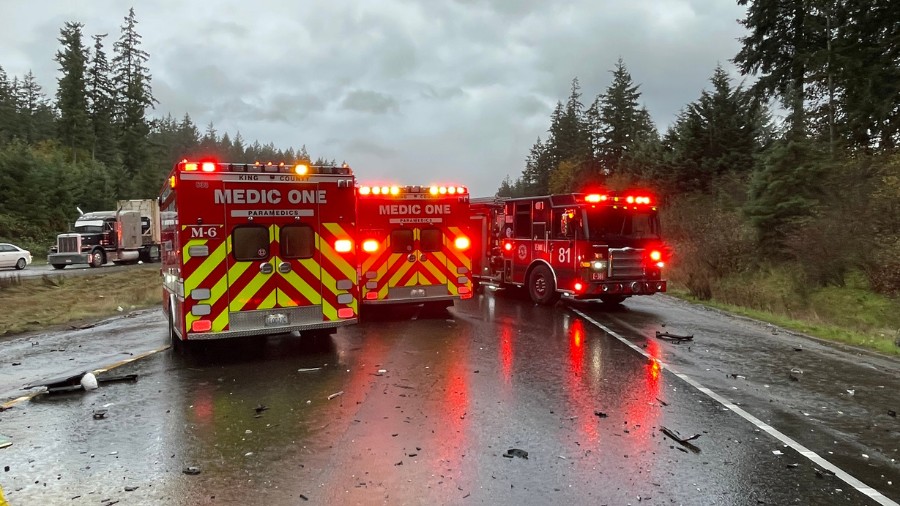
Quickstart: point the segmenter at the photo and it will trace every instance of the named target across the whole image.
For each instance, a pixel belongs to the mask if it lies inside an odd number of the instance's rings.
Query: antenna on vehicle
[[[81,207],[76,206],[77,211],[78,211],[80,216],[83,216],[84,214],[84,212],[79,208]]]

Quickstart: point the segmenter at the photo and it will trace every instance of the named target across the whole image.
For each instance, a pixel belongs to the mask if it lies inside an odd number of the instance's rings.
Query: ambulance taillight
[[[348,239],[339,239],[335,241],[334,246],[335,251],[341,253],[349,253],[352,249],[352,241]]]
[[[454,244],[457,250],[463,251],[468,249],[471,245],[471,242],[469,238],[465,236],[460,236],[455,239]]]
[[[368,253],[372,253],[376,252],[379,248],[379,244],[377,240],[372,239],[368,239],[362,243],[362,247],[363,251]]]

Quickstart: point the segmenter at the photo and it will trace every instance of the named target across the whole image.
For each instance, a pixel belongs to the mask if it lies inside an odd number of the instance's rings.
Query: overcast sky
[[[586,106],[610,84],[610,70],[622,56],[658,128],[664,132],[681,108],[698,97],[719,62],[733,75],[737,75],[729,60],[736,54],[744,31],[737,21],[745,12],[734,0],[571,0],[564,2],[528,0],[369,0],[249,0],[227,1],[145,0],[134,4],[143,49],[149,53],[153,93],[159,102],[152,116],[189,114],[202,131],[212,121],[220,134],[240,132],[246,141],[272,142],[279,148],[306,146],[310,154],[350,163],[360,181],[411,184],[451,183],[468,185],[475,196],[492,195],[506,175],[519,177],[529,150],[539,136],[545,138],[553,106],[568,97],[572,78],[578,77]],[[11,78],[32,71],[48,96],[53,97],[59,75],[55,58],[60,29],[67,20],[84,23],[85,45],[92,45],[92,34],[108,33],[106,48],[109,59],[130,4],[112,0],[0,0],[0,64]]]

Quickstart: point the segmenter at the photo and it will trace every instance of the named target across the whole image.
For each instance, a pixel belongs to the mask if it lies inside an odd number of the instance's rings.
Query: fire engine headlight
[[[604,270],[608,267],[605,261],[594,261],[592,265],[593,269],[598,270]]]

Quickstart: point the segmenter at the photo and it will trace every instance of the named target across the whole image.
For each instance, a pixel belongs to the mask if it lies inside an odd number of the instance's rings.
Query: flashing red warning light
[[[352,308],[342,308],[338,309],[337,314],[338,318],[345,319],[353,318],[355,314]]]
[[[362,248],[364,252],[370,253],[374,253],[379,249],[379,245],[377,240],[372,239],[368,239],[362,242]]]
[[[594,194],[590,194],[585,197],[585,201],[588,202],[593,203],[597,203],[606,201],[608,199],[607,195]]]
[[[335,241],[334,246],[335,251],[341,253],[349,253],[352,249],[352,241],[348,239],[339,239]]]
[[[583,291],[584,290],[584,286],[582,282],[578,281],[576,281],[573,286],[574,290],[574,291],[579,293]]]
[[[513,248],[513,246],[511,242],[505,242],[503,246],[504,250],[508,252],[512,250]]]
[[[366,299],[368,300],[372,300],[377,299],[378,295],[378,293],[374,291],[371,291],[366,293]]]
[[[661,252],[657,250],[654,250],[650,252],[650,259],[655,262],[661,260],[662,256]]]
[[[460,236],[455,239],[454,244],[456,248],[461,251],[468,249],[470,247],[471,243],[468,237],[464,236]]]
[[[201,166],[201,170],[204,172],[214,172],[216,169],[216,164],[212,162],[203,162]]]

